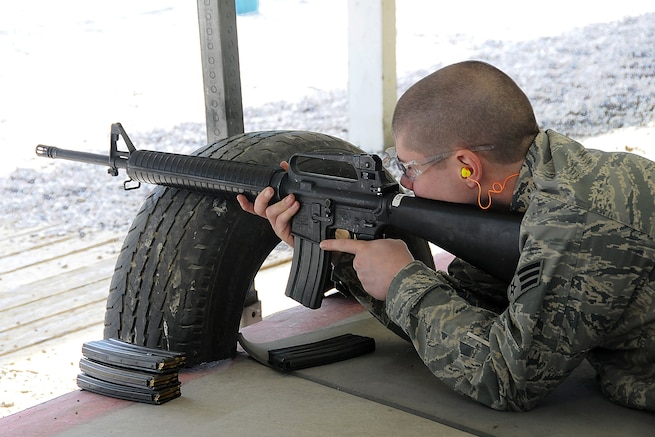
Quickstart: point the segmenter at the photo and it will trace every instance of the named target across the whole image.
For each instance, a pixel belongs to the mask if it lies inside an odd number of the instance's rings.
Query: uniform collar
[[[519,172],[510,207],[511,211],[525,212],[530,202],[532,193],[535,192],[534,174],[537,169],[541,171],[553,160],[550,151],[550,144],[547,131],[541,130],[536,136],[528,150],[523,164]]]

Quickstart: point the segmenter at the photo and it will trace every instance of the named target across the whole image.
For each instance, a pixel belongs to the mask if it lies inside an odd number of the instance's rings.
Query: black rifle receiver
[[[243,194],[252,201],[265,187],[272,186],[276,193],[274,201],[293,193],[301,206],[293,219],[294,253],[286,295],[310,308],[320,307],[330,268],[330,253],[321,250],[319,244],[322,240],[335,237],[336,230],[346,230],[355,238],[367,240],[384,237],[386,229],[391,226],[423,238],[507,283],[513,279],[519,256],[519,230],[522,214],[481,210],[474,206],[418,198],[402,194],[398,185],[384,169],[377,155],[336,153],[296,154],[289,158],[289,171],[256,164],[161,152],[136,150],[121,125],[112,124],[110,156],[65,150],[39,144],[36,149],[37,156],[63,159],[108,166],[110,174],[116,176],[119,169],[124,169],[130,179],[123,184],[126,189],[137,188],[139,183],[155,184],[211,194]],[[116,144],[120,136],[125,142],[129,151],[119,151]]]

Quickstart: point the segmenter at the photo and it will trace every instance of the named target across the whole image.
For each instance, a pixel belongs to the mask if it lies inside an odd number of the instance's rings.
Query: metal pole
[[[228,137],[244,132],[243,114],[236,20],[236,8],[234,0],[197,0],[204,88],[205,94],[206,120],[207,138],[209,144]]]

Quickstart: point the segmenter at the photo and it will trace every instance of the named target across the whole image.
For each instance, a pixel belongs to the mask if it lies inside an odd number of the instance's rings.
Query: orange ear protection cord
[[[503,192],[505,188],[507,183],[510,179],[514,177],[518,177],[519,173],[512,174],[507,177],[502,184],[498,182],[494,182],[491,187],[487,192],[488,198],[488,204],[484,207],[481,202],[482,189],[481,185],[477,180],[470,178],[471,174],[471,169],[466,167],[462,167],[461,172],[461,176],[466,179],[473,181],[478,187],[478,205],[482,210],[486,210],[490,208],[492,204],[492,194],[499,194]]]

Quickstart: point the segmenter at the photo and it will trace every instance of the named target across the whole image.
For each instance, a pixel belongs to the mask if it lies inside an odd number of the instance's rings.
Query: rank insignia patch
[[[510,291],[509,296],[510,300],[515,300],[524,293],[537,286],[541,283],[542,266],[542,262],[538,261],[524,266],[516,272],[510,285]]]

